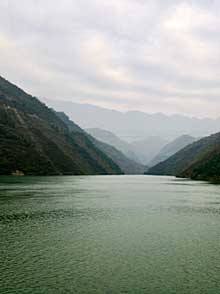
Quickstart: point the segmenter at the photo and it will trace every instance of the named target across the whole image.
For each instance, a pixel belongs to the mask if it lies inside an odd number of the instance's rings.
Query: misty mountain
[[[91,128],[85,130],[92,135],[92,136],[101,141],[111,145],[122,152],[127,157],[139,163],[141,162],[146,165],[148,164],[151,159],[155,156],[167,142],[167,141],[159,137],[153,136],[149,137],[144,140],[136,141],[128,143],[128,142],[122,140],[114,134],[112,132],[104,130],[97,128]]]
[[[205,137],[187,146],[176,153],[170,157],[166,160],[154,166],[147,171],[147,174],[156,175],[170,175],[186,177],[190,177],[194,179],[209,179],[215,177],[219,177],[220,173],[219,165],[220,163],[220,156],[219,158],[220,150],[220,133],[216,133],[207,137]]]
[[[59,111],[63,111],[73,120],[83,128],[100,128],[112,132],[122,139],[129,142],[143,140],[148,137],[152,136],[158,136],[167,140],[172,140],[184,134],[188,134],[195,137],[202,137],[219,131],[220,119],[201,119],[179,115],[173,115],[169,116],[161,113],[154,114],[150,114],[139,111],[132,111],[122,112],[108,109],[87,104],[82,104],[64,101],[46,100],[47,104]]]
[[[153,166],[159,163],[160,162],[164,161],[171,156],[177,152],[182,149],[186,146],[192,143],[197,139],[193,137],[188,135],[182,135],[171,142],[164,146],[158,154],[153,158],[149,164],[149,166]]]
[[[57,116],[61,118],[69,128],[70,131],[84,132],[82,133],[86,136],[87,136],[90,141],[92,141],[95,146],[101,150],[118,165],[123,172],[123,173],[128,174],[144,174],[145,169],[146,171],[146,166],[140,164],[132,160],[127,157],[120,151],[114,147],[95,138],[85,131],[79,128],[75,123],[71,121],[65,113],[61,112],[56,112]]]
[[[168,141],[162,138],[156,136],[152,136],[150,137],[149,137],[144,140],[135,141],[130,143],[135,154],[137,154],[139,161],[143,163],[144,164],[148,165],[149,163],[160,151],[168,142]]]
[[[137,162],[139,162],[138,156],[135,153],[132,149],[133,149],[133,145],[132,147],[128,142],[122,140],[113,133],[109,131],[104,130],[99,128],[89,128],[85,130],[95,138],[114,147],[119,150],[127,157]]]
[[[96,146],[111,158],[120,168],[123,172],[125,174],[137,175],[138,174],[144,174],[147,168],[147,166],[143,165],[132,160],[127,157],[120,151],[114,147],[110,145],[100,141],[90,136],[90,139],[94,144]]]
[[[91,140],[82,132],[78,126],[74,125],[74,129],[70,130],[68,126],[55,114],[55,112],[47,107],[38,100],[4,79],[0,77],[0,174],[11,174],[17,171],[21,174],[34,175],[48,175],[71,174],[81,175],[88,174],[121,174],[122,172],[118,165],[110,158],[95,146]]]

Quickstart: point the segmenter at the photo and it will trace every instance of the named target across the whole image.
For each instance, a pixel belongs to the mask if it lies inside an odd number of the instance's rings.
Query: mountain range
[[[49,108],[37,98],[30,95],[0,76],[0,175],[86,175],[127,174],[140,174],[147,169],[146,174],[157,175],[171,175],[179,177],[187,177],[198,180],[220,181],[220,132],[199,139],[189,135],[182,135],[172,141],[167,142],[163,136],[159,137],[152,131],[153,136],[147,139],[137,140],[128,143],[110,131],[95,128],[83,129],[63,112]],[[205,121],[210,123],[202,132],[209,130],[212,121],[213,128],[219,129],[216,124],[218,120],[200,120],[202,128]],[[135,127],[129,130],[135,134],[138,118],[134,123]],[[153,166],[148,168],[144,165],[148,160]],[[151,148],[155,153],[154,159],[150,152]],[[157,130],[153,124],[150,129]],[[124,114],[116,112],[120,116]],[[142,118],[146,115],[142,113]],[[161,124],[161,129],[165,128]]]
[[[189,117],[181,115],[167,115],[160,113],[150,114],[139,111],[131,111],[123,112],[87,104],[74,103],[69,101],[63,101],[51,100],[42,98],[48,105],[59,111],[64,111],[67,115],[84,129],[91,128],[98,128],[112,132],[121,139],[128,142],[139,141],[145,140],[149,137],[156,136],[169,141],[174,139],[182,135],[187,134],[196,137],[202,137],[218,132],[220,123],[220,118],[216,119],[205,118],[201,119],[193,117]]]
[[[168,141],[159,137],[155,136],[151,136],[143,140],[136,141],[132,142],[127,142],[123,140],[117,136],[113,133],[109,131],[98,128],[90,128],[85,130],[89,133],[94,137],[99,140],[113,146],[117,149],[121,151],[126,157],[138,163],[142,163],[144,165],[148,165],[151,160],[156,156],[161,149]]]

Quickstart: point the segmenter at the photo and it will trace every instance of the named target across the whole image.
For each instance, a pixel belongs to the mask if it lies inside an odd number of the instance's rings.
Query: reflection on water
[[[196,182],[168,177],[134,176],[91,176],[87,177],[0,177],[0,284],[1,293],[87,293],[150,293],[154,294],[183,293],[218,293],[220,288],[219,272],[220,268],[220,186],[211,185],[204,182]]]

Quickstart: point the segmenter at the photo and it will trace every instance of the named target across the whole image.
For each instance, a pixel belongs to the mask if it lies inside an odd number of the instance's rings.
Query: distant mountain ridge
[[[47,104],[59,111],[64,111],[68,116],[85,129],[88,128],[100,128],[112,132],[122,139],[129,142],[143,140],[153,135],[169,140],[173,140],[181,135],[186,134],[196,137],[202,137],[219,131],[220,119],[211,119],[207,118],[201,119],[179,115],[173,115],[169,116],[160,113],[150,114],[139,111],[132,111],[122,112],[99,107],[93,105],[76,103],[66,101],[46,100]]]
[[[140,162],[141,162],[144,164],[149,165],[150,161],[155,157],[168,142],[169,141],[165,139],[157,136],[153,136],[153,135],[145,139],[136,141],[130,143],[132,147],[132,148],[137,155]]]
[[[128,142],[122,140],[113,133],[109,131],[104,130],[99,128],[89,128],[85,130],[95,138],[114,147],[120,151],[127,157],[134,161],[139,162],[138,156],[134,153],[133,148]]]
[[[71,131],[68,127],[55,113],[36,98],[26,93],[22,90],[8,81],[0,77],[0,175],[18,174],[33,175],[59,175],[63,174],[67,175],[106,174],[122,174],[121,170],[115,162],[95,146],[91,140],[81,132],[79,127],[75,125],[75,131]]]
[[[156,155],[167,142],[166,140],[159,137],[153,136],[149,137],[144,140],[137,141],[128,143],[129,142],[124,141],[118,137],[113,133],[99,128],[90,128],[85,130],[92,135],[92,136],[101,141],[113,146],[117,149],[121,151],[125,156],[135,162],[140,164],[141,163],[144,165],[148,165],[149,161]]]

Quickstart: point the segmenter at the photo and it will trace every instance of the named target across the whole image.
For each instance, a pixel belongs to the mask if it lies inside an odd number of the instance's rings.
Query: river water
[[[108,294],[112,293],[187,294],[220,294],[220,186],[169,177],[137,176],[69,176],[67,177],[0,177],[0,293],[32,294],[93,293]]]

